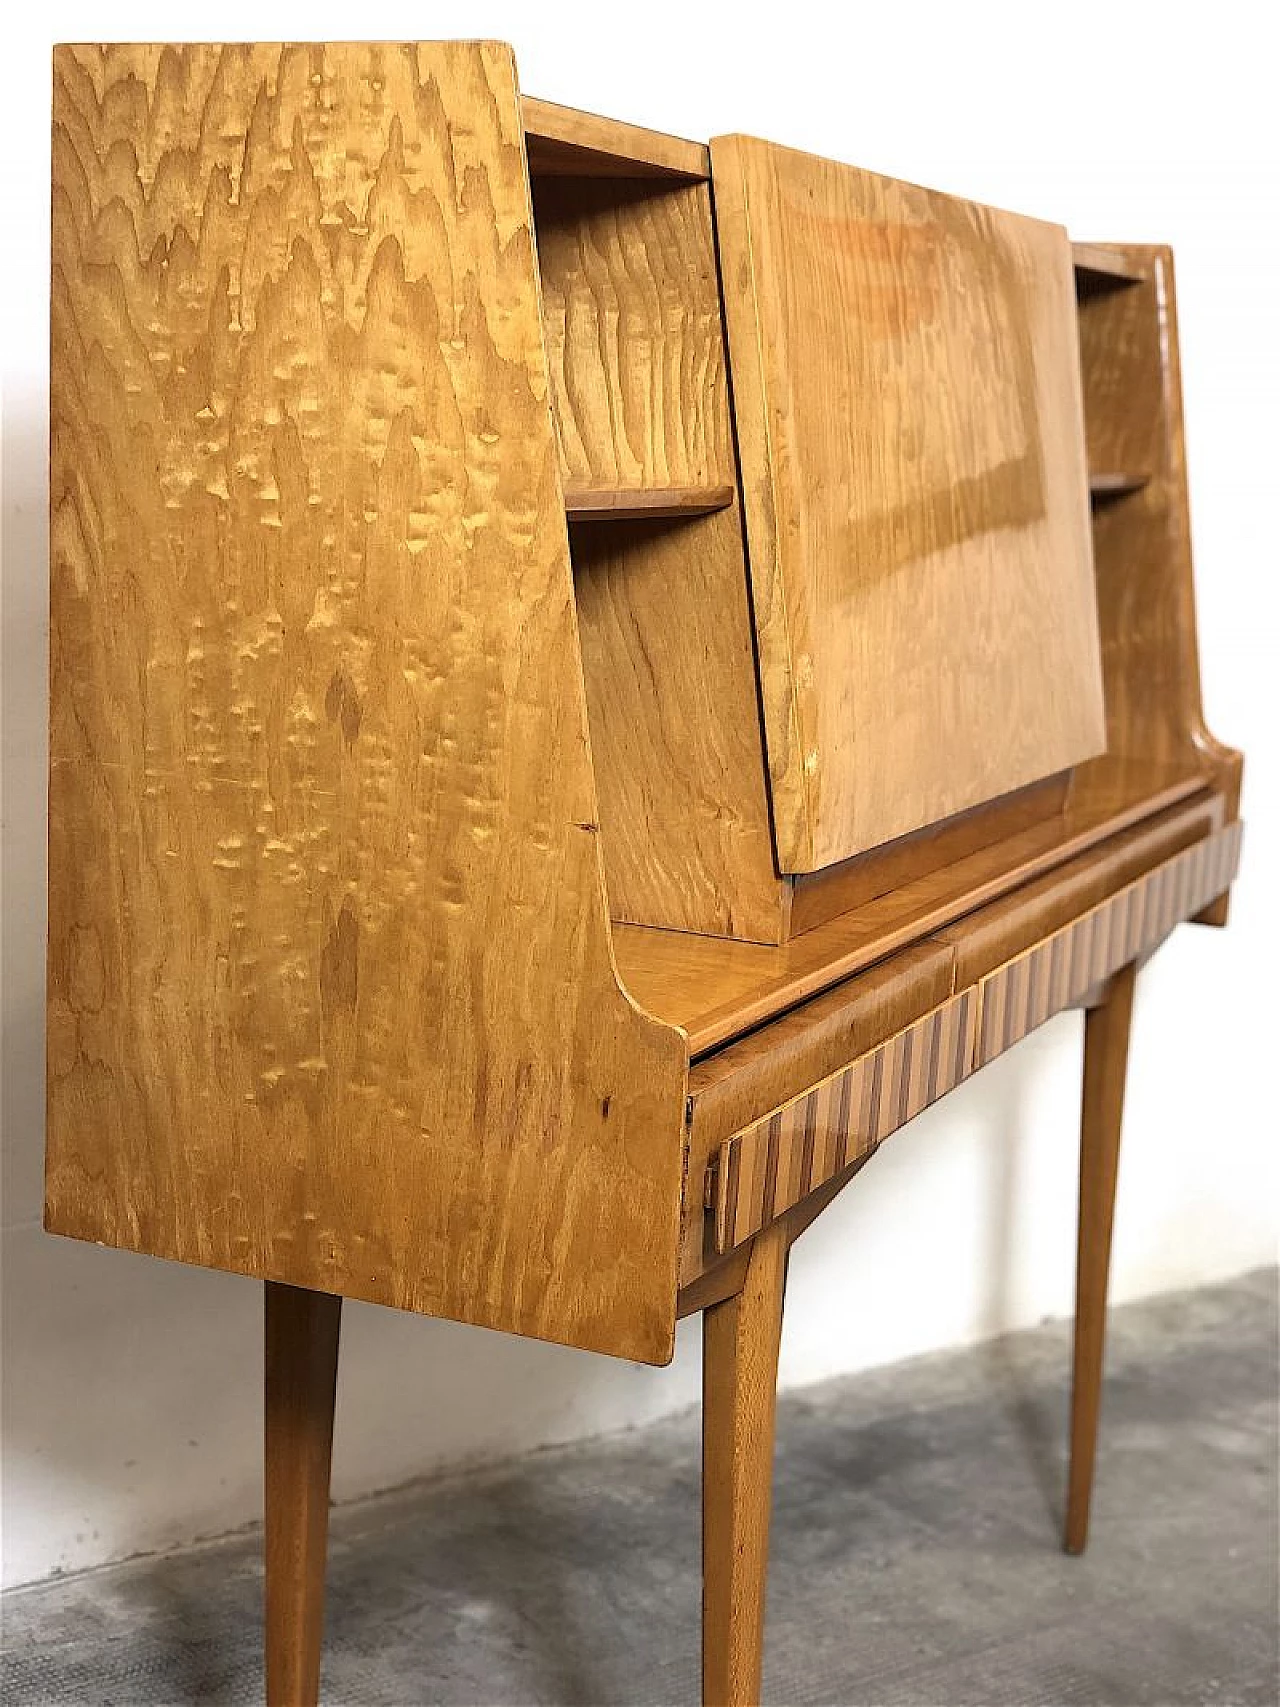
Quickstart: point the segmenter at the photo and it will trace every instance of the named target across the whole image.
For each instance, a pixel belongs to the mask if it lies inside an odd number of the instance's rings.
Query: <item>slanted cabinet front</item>
[[[1106,747],[1070,247],[1062,228],[980,206],[795,151],[734,135],[711,145],[778,863],[784,873],[814,872],[1071,767]]]

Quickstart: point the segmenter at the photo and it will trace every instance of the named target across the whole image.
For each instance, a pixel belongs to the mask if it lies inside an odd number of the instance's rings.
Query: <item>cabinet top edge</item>
[[[704,181],[710,176],[710,157],[707,145],[526,95],[521,100],[531,170],[549,175],[591,175],[666,178],[687,181]]]

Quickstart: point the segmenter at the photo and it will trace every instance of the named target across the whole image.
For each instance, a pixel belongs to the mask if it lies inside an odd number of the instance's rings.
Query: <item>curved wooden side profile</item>
[[[678,1031],[646,1018],[620,990],[612,965],[563,501],[549,403],[521,113],[509,48],[464,44],[60,48],[55,55],[51,483],[52,551],[48,1228],[92,1240],[661,1363],[672,1345],[686,1052]]]
[[[1089,292],[1080,309],[1080,341],[1090,468],[1129,471],[1131,489],[1122,499],[1095,506],[1093,535],[1110,750],[1173,766],[1192,766],[1212,776],[1233,819],[1239,811],[1244,756],[1211,734],[1203,711],[1192,554],[1174,268],[1171,249],[1161,245],[1106,245],[1090,252],[1108,257],[1125,278],[1121,284]],[[1229,900],[1223,895],[1204,911],[1200,922],[1225,925]]]

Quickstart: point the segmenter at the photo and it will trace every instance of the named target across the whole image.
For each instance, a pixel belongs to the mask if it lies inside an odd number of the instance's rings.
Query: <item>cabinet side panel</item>
[[[1052,775],[1102,751],[1105,740],[1070,247],[1061,229],[740,136],[713,142],[712,153],[779,861],[784,871],[816,871]]]
[[[669,1356],[673,1324],[685,1052],[680,1035],[640,1015],[616,985],[604,902],[568,550],[550,415],[519,104],[509,50],[494,44],[65,48],[55,54],[51,483],[52,683],[47,1225],[83,1238],[646,1359]]]

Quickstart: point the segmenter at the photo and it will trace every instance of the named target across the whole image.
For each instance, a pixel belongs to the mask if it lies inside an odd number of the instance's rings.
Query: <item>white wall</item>
[[[1184,929],[1143,979],[1137,1023],[1114,1268],[1119,1298],[1220,1277],[1275,1258],[1277,851],[1276,579],[1277,211],[1271,63],[1249,31],[1261,8],[1074,4],[1055,8],[937,5],[751,8],[650,0],[639,17],[597,4],[381,5],[372,19],[330,5],[224,0],[217,10],[182,15],[195,36],[348,36],[368,21],[380,36],[488,34],[514,40],[528,91],[695,136],[746,129],[970,196],[1064,221],[1081,237],[1170,240],[1177,245],[1206,696],[1215,729],[1248,748],[1246,864],[1229,933]],[[39,1230],[42,1050],[48,46],[53,39],[166,38],[177,15],[154,0],[119,0],[111,7],[58,0],[7,14],[1,328],[6,342],[4,441],[5,1194],[4,1491],[6,1581],[18,1582],[227,1529],[255,1517],[259,1498],[259,1289],[252,1283],[50,1238]],[[784,1381],[798,1383],[1069,1312],[1080,1020],[1062,1018],[893,1141],[796,1249],[784,1342]],[[685,1324],[673,1370],[657,1372],[357,1305],[347,1309],[335,1475],[343,1498],[467,1457],[494,1456],[640,1421],[697,1398],[698,1332]]]

